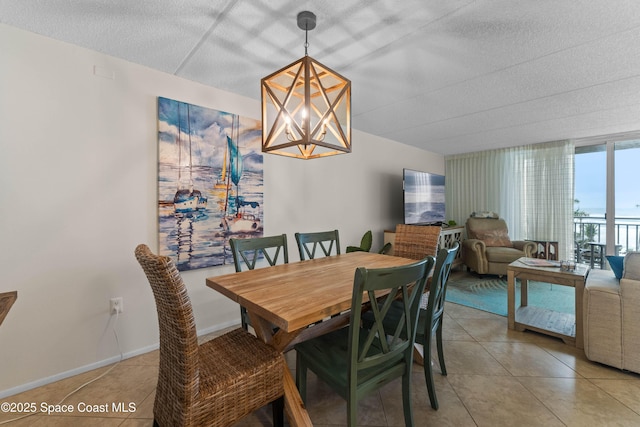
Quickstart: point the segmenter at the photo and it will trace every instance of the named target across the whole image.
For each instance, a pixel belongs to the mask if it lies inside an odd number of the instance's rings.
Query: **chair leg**
[[[284,427],[284,396],[283,396],[272,402],[273,422],[274,427]]]
[[[402,392],[403,396],[403,404],[405,423],[405,427],[413,427],[414,425],[413,412],[411,394],[411,370],[408,366],[406,371],[402,378],[403,388]],[[425,362],[429,361],[429,359],[425,359]]]
[[[357,397],[357,393],[352,390],[348,390],[347,409],[347,423],[348,427],[357,427],[357,408],[358,402]]]
[[[248,316],[247,312],[245,308],[241,306],[240,308],[241,314],[241,324],[242,328],[246,331],[248,330],[248,326],[247,317]]]
[[[425,362],[423,367],[424,369],[425,379],[428,391],[431,407],[436,410],[438,409],[438,403],[436,395],[435,386],[433,379],[432,365],[431,360],[431,339],[425,339],[424,346],[424,358]]]
[[[441,374],[446,376],[447,374],[444,357],[443,347],[442,332],[442,319],[436,332],[437,349],[438,353],[438,359],[440,364]]]

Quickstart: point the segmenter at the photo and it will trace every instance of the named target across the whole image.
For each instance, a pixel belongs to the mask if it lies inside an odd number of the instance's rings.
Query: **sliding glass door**
[[[614,162],[615,166],[614,181],[614,188],[615,234],[612,243],[614,247],[607,246],[608,253],[625,253],[629,251],[640,251],[640,245],[639,233],[640,227],[640,178],[640,140],[616,141],[614,147]]]
[[[627,252],[640,250],[640,184],[636,177],[640,176],[640,140],[612,140],[594,145],[576,146],[575,159],[575,179],[574,232],[577,258],[596,267],[606,267],[605,254],[623,254]]]
[[[577,261],[600,266],[603,245],[606,245],[607,179],[607,156],[605,143],[583,147],[576,147],[575,159],[574,224],[574,231]]]

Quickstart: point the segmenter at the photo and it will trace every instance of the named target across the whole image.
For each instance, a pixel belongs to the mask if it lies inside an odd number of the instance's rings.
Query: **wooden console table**
[[[5,318],[13,304],[17,298],[17,291],[8,292],[0,293],[0,325],[2,324]]]

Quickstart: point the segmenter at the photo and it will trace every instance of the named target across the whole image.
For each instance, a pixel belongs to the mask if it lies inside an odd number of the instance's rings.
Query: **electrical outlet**
[[[123,298],[121,297],[117,297],[115,298],[111,298],[110,301],[110,313],[113,314],[119,314],[123,313]]]

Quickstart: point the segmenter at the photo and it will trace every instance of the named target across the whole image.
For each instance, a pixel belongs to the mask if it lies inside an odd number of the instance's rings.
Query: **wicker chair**
[[[286,366],[283,356],[273,348],[239,328],[199,345],[191,303],[185,286],[172,260],[168,257],[154,255],[146,245],[139,245],[134,253],[145,273],[153,290],[157,308],[160,334],[160,366],[154,406],[154,426],[170,427],[183,426],[213,426],[220,427],[233,425],[246,415],[274,401],[274,424],[283,425],[283,373]]]
[[[425,226],[398,224],[396,227],[396,231],[393,251],[393,255],[417,260],[422,259],[428,256],[436,256],[438,247],[438,243],[441,230],[440,226]]]

